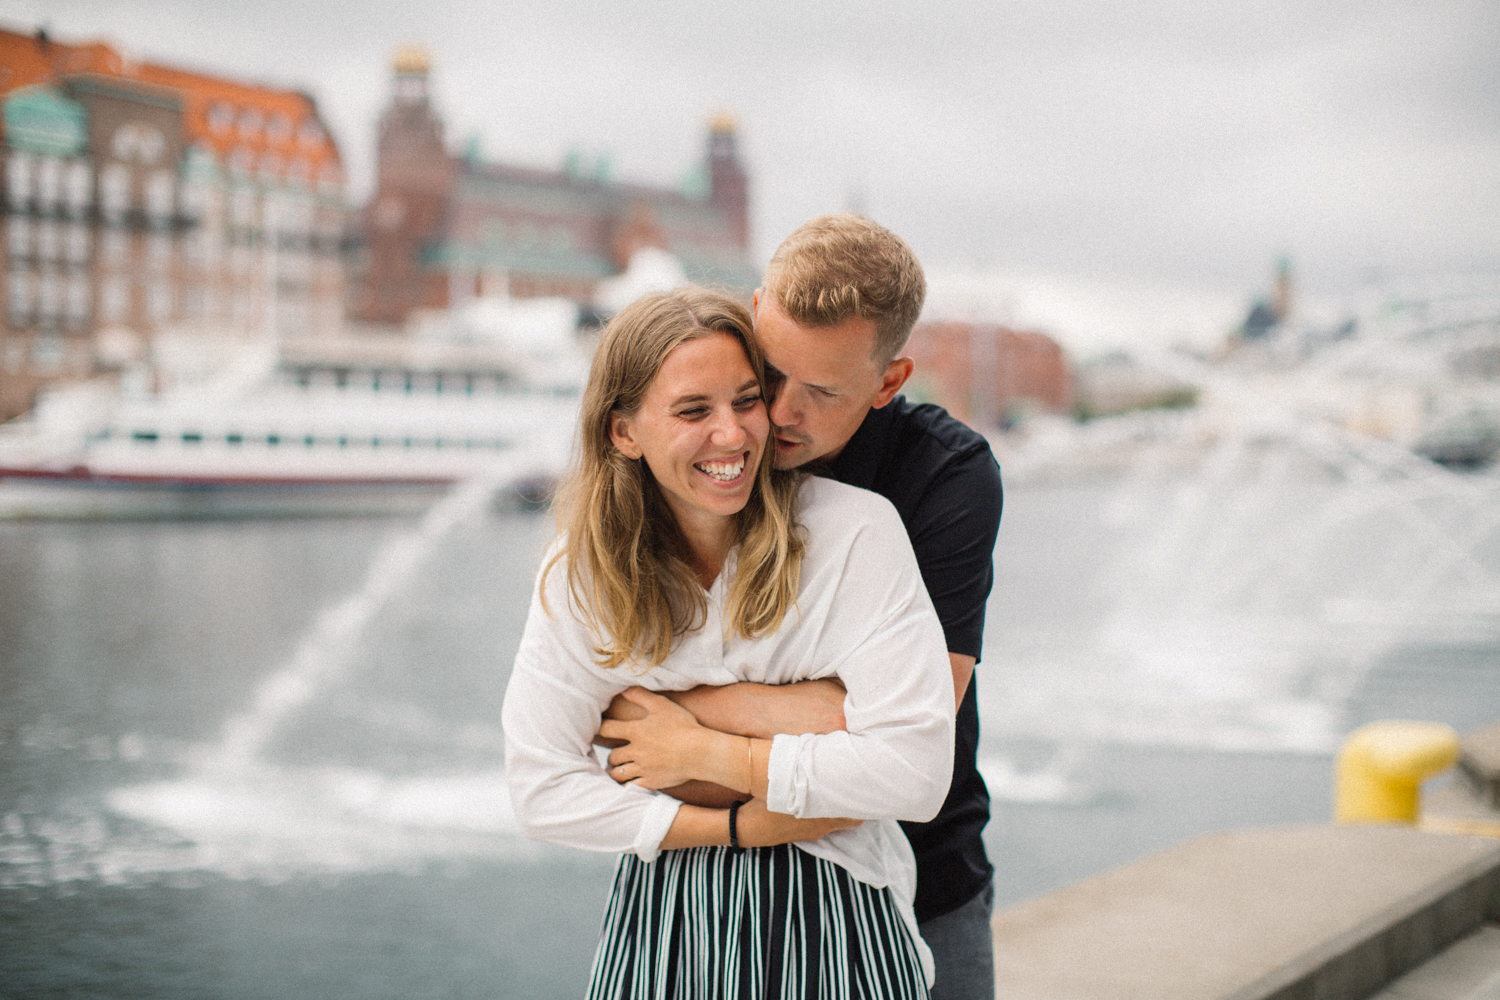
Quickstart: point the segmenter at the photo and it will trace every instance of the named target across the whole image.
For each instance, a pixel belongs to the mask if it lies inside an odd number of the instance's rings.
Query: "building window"
[[[73,160],[67,165],[65,184],[65,200],[69,214],[76,218],[81,218],[86,214],[92,200],[92,170],[88,162],[81,160]]]
[[[39,373],[49,374],[61,371],[65,360],[65,345],[63,339],[55,335],[39,334],[32,339],[32,364]]]
[[[246,178],[254,167],[255,161],[254,152],[242,146],[235,149],[229,156],[227,161],[231,174],[237,178]]]
[[[153,225],[162,226],[170,219],[174,198],[174,180],[170,171],[154,171],[147,180],[145,188],[145,201],[147,214]]]
[[[68,262],[79,265],[87,264],[89,258],[90,248],[90,229],[85,223],[74,222],[66,226],[65,245],[65,256]]]
[[[172,295],[170,285],[163,281],[155,281],[149,286],[147,294],[147,310],[150,321],[154,324],[159,324],[169,319],[172,311]]]
[[[103,282],[101,289],[101,310],[103,322],[112,323],[123,323],[128,319],[130,302],[130,288],[126,279],[119,277],[112,277]]]
[[[162,232],[153,232],[147,238],[147,249],[148,265],[153,272],[162,272],[168,269],[171,261],[172,241],[169,234]]]
[[[293,137],[293,125],[289,116],[279,111],[271,117],[267,126],[267,137],[270,142],[279,144],[288,142]]]
[[[207,233],[201,229],[187,233],[183,238],[182,247],[183,257],[186,262],[201,269],[206,257]]]
[[[264,123],[264,117],[258,109],[246,108],[240,113],[238,125],[239,134],[242,139],[253,140],[259,137]]]
[[[34,195],[33,183],[34,173],[34,158],[28,154],[20,152],[12,152],[8,158],[6,168],[7,196],[11,207],[22,208],[29,205]]]
[[[30,257],[33,252],[31,219],[22,216],[11,216],[7,221],[8,237],[7,241],[9,254],[12,258],[23,259]]]
[[[298,130],[298,142],[303,148],[311,150],[321,146],[324,141],[324,131],[318,122],[312,118],[304,118]]]
[[[37,314],[41,322],[45,324],[55,323],[61,312],[62,294],[59,278],[54,273],[42,272],[37,283]]]
[[[116,159],[124,161],[137,161],[146,165],[152,165],[160,160],[165,151],[166,141],[161,131],[153,126],[141,123],[128,123],[118,127],[111,140],[111,151]]]
[[[128,237],[126,232],[118,229],[107,229],[102,232],[101,239],[101,256],[108,265],[119,267],[124,263],[128,250]]]
[[[36,256],[43,261],[53,261],[59,259],[61,255],[60,236],[59,227],[57,223],[49,219],[38,220],[36,227]]]
[[[68,279],[66,293],[66,320],[69,327],[75,329],[83,328],[87,325],[90,315],[91,297],[89,284],[86,275],[73,275]]]
[[[185,220],[198,221],[202,219],[208,200],[208,191],[206,185],[199,181],[186,181],[178,187],[178,209],[180,214]]]
[[[55,157],[45,156],[39,159],[36,174],[38,207],[43,212],[54,212],[60,205],[62,193],[62,161]]]
[[[207,120],[210,131],[216,135],[224,135],[233,127],[235,119],[235,109],[230,103],[219,101],[211,105],[207,114]]]
[[[33,277],[29,271],[17,269],[10,272],[8,279],[8,311],[9,319],[11,327],[24,327],[31,321],[33,306]]]
[[[184,292],[184,313],[187,318],[200,320],[204,318],[207,313],[206,293],[203,286],[196,283],[187,287]]]
[[[230,215],[231,221],[234,226],[246,229],[254,227],[256,219],[256,198],[254,190],[249,187],[242,186],[236,188],[231,196]]]
[[[249,247],[242,244],[233,247],[230,253],[230,269],[233,274],[240,277],[246,277],[250,274],[252,266],[252,260]]]
[[[130,209],[130,176],[128,168],[121,164],[109,164],[100,173],[100,194],[101,208],[107,220],[114,222],[121,221]]]
[[[231,318],[234,325],[243,329],[249,327],[253,321],[253,304],[249,295],[244,292],[238,292],[233,297],[231,308]]]

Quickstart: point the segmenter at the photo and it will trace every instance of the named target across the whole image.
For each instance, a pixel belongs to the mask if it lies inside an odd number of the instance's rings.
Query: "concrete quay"
[[[1500,975],[1500,839],[1429,832],[1405,826],[1312,826],[1243,831],[1194,840],[1000,911],[993,920],[998,998],[1006,1000],[1362,1000],[1384,989],[1403,990],[1412,969],[1426,974],[1412,991],[1380,994],[1387,1000],[1500,1000],[1486,983]]]

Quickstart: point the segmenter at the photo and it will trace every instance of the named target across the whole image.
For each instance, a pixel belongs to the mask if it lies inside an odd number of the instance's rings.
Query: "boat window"
[[[145,431],[137,430],[132,435],[133,440],[147,442],[156,442],[159,436],[157,432],[153,431]]]
[[[243,434],[236,432],[232,432],[225,435],[225,443],[237,445],[243,443]]]
[[[315,437],[310,434],[303,436],[303,442],[306,447],[313,447],[316,443]]]
[[[280,436],[276,434],[267,434],[266,439],[266,444],[274,446],[280,444]]]
[[[198,432],[183,432],[181,435],[181,441],[184,443],[201,443],[203,439],[203,435]]]

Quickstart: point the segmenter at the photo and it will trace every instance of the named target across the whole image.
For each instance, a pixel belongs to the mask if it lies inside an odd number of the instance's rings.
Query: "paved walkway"
[[[1500,895],[1500,839],[1425,833],[1406,827],[1315,826],[1237,832],[1192,841],[996,913],[994,922],[998,998],[1027,1000],[1364,1000],[1493,918],[1492,900]]]

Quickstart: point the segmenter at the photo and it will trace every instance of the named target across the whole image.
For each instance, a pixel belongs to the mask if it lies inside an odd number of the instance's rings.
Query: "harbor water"
[[[585,981],[614,860],[530,843],[517,836],[504,787],[500,706],[539,556],[553,529],[547,514],[493,506],[479,489],[421,518],[296,519],[189,523],[0,523],[0,997],[286,998],[579,997]],[[982,766],[996,803],[987,837],[1000,903],[1019,900],[1203,832],[1328,818],[1332,755],[1346,732],[1371,718],[1425,718],[1467,729],[1500,718],[1500,610],[1493,478],[1417,488],[1210,451],[1181,467],[1122,477],[1033,477],[1008,487],[981,667]]]

